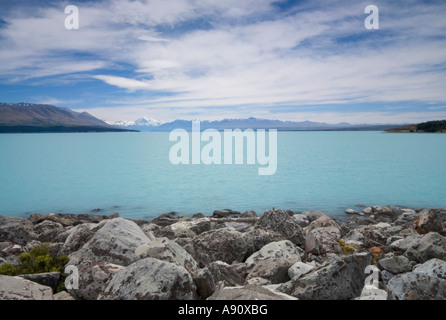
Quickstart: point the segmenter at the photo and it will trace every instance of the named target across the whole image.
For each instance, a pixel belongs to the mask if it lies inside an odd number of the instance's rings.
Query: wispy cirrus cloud
[[[366,1],[302,1],[293,5],[285,1],[231,1],[160,0],[144,1],[113,0],[80,4],[81,28],[73,32],[55,26],[63,25],[63,6],[44,7],[35,14],[4,17],[7,27],[0,27],[0,78],[7,82],[78,73],[109,86],[110,94],[92,108],[103,118],[148,112],[160,115],[167,120],[201,112],[210,118],[228,115],[265,115],[287,118],[314,117],[302,109],[316,104],[321,118],[331,117],[335,122],[340,118],[361,120],[366,114],[373,123],[398,118],[377,108],[375,113],[363,109],[363,104],[419,103],[418,110],[406,109],[399,112],[401,123],[417,117],[446,116],[441,109],[429,109],[426,105],[431,102],[446,103],[446,41],[444,37],[446,23],[442,16],[446,5],[440,2],[400,1],[375,1],[381,13],[380,30],[371,31],[364,28]],[[289,107],[286,112],[276,112],[284,105]],[[349,111],[355,104],[358,117]]]

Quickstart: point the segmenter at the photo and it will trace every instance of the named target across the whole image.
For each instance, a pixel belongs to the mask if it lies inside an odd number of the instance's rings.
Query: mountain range
[[[169,132],[175,129],[184,129],[188,131],[192,130],[192,120],[176,120],[169,122],[163,122],[147,117],[140,118],[135,121],[124,121],[108,122],[98,119],[86,112],[79,113],[68,109],[45,104],[21,103],[0,103],[0,133],[21,133],[44,132],[116,132],[131,131],[154,132]],[[220,130],[229,129],[276,129],[282,131],[350,131],[370,130],[381,131],[391,129],[401,125],[390,124],[386,125],[354,125],[344,122],[336,124],[330,124],[322,122],[302,121],[303,122],[263,119],[251,117],[243,119],[203,120],[200,124],[201,130],[212,129]]]
[[[358,125],[354,125],[344,122],[336,124],[330,124],[322,122],[302,121],[303,122],[263,119],[251,117],[243,119],[228,119],[211,121],[205,120],[200,122],[200,130],[213,129],[219,130],[230,129],[239,129],[243,130],[248,128],[257,129],[276,129],[282,131],[352,131],[373,130],[380,131],[395,128],[395,124],[382,125],[382,124],[373,125],[369,124]],[[192,127],[192,120],[176,120],[164,123],[160,121],[145,117],[134,121],[126,121],[122,120],[114,122],[106,122],[112,125],[143,132],[167,132],[176,129],[184,129],[190,131]]]
[[[86,112],[79,113],[66,108],[62,108],[50,105],[43,104],[23,103],[0,103],[0,133],[23,133],[46,132],[116,132],[131,131],[128,129],[110,125],[98,119]]]

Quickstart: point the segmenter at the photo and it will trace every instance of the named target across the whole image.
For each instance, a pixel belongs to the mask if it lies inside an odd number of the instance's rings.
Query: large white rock
[[[410,272],[392,277],[389,282],[387,287],[389,300],[446,300],[446,280],[444,279],[422,273]]]
[[[264,246],[258,251],[254,253],[246,259],[245,263],[249,269],[253,267],[260,261],[270,258],[283,258],[291,260],[295,262],[300,261],[300,257],[301,249],[289,240],[283,240],[281,241],[272,242]]]
[[[130,265],[115,275],[109,283],[103,294],[99,295],[98,300],[192,300],[197,298],[196,287],[192,278],[188,271],[184,268],[175,264],[152,258],[145,258]]]
[[[390,246],[392,250],[400,252],[406,252],[408,249],[417,248],[422,237],[421,235],[410,235],[402,239],[399,239],[391,243]]]
[[[446,261],[435,258],[428,261],[423,264],[419,265],[414,268],[413,272],[430,276],[441,278],[446,280]]]
[[[314,269],[315,269],[315,266],[299,261],[295,263],[288,269],[288,274],[290,278],[291,279],[295,279],[293,278],[299,277],[303,275],[308,273]]]
[[[174,241],[170,240],[167,238],[157,238],[149,243],[144,244],[135,249],[135,260],[144,259],[142,258],[150,257],[169,262],[174,263],[185,268],[187,270],[192,273],[198,268],[198,264],[194,259],[187,251]]]
[[[136,248],[151,241],[145,233],[141,230],[137,224],[132,221],[122,218],[116,218],[107,221],[81,249],[71,254],[69,265],[78,265],[83,261],[87,260],[94,261],[103,261],[125,266],[131,264],[134,260],[134,253]]]
[[[53,295],[51,287],[44,286],[28,280],[24,279],[20,277],[12,277],[8,276],[0,275],[0,300],[53,300]]]

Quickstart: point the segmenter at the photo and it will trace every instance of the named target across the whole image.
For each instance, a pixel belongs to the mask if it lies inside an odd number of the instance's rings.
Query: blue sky
[[[135,120],[143,116],[165,121],[177,119],[213,119],[255,117],[283,120],[364,123],[407,123],[446,118],[446,3],[442,1],[368,1],[346,0],[341,1],[205,0],[146,0],[68,1],[0,0],[0,101],[46,103],[88,112],[104,120]],[[368,30],[364,27],[365,7],[370,4],[379,7],[380,30]],[[79,7],[80,29],[65,30],[65,7],[70,4]]]

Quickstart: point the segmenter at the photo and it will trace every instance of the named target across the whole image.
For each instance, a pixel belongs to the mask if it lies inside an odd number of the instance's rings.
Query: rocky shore
[[[384,206],[365,207],[361,212],[347,209],[344,221],[333,219],[321,212],[296,212],[274,208],[259,215],[251,211],[241,213],[230,210],[216,210],[211,218],[198,214],[192,217],[182,217],[172,213],[166,213],[150,221],[124,219],[118,215],[31,214],[28,218],[0,216],[0,267],[5,264],[17,266],[21,263],[20,256],[45,242],[52,256],[68,256],[69,260],[64,270],[76,270],[69,275],[70,282],[67,290],[57,292],[56,284],[64,274],[60,272],[53,272],[12,276],[0,274],[0,299],[57,300],[248,300],[411,300],[446,299],[446,209],[412,209]]]

